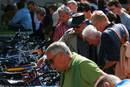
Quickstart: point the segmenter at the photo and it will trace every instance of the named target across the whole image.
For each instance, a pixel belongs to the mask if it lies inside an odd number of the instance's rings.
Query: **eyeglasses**
[[[55,54],[52,58],[44,60],[46,61],[44,62],[48,65],[50,65],[54,64],[54,60],[58,54]]]

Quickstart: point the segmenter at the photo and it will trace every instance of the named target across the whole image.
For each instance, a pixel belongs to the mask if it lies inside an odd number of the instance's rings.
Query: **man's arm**
[[[22,15],[21,16],[20,11],[17,11],[15,15],[11,20],[9,23],[9,25],[13,25],[18,23],[19,22]]]

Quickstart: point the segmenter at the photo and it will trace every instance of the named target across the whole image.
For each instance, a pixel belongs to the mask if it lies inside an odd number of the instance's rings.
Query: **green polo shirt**
[[[96,64],[92,61],[84,57],[79,55],[76,53],[72,53],[72,58],[73,58],[71,62],[70,68],[65,72],[63,73],[62,78],[63,76],[62,80],[62,84],[61,84],[62,86],[60,87],[94,87],[94,84],[97,78],[101,76],[101,71]]]

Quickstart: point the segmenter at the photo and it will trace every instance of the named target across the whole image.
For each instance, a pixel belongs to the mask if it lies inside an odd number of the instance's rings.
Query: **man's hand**
[[[106,61],[106,63],[104,67],[103,66],[103,70],[104,70],[113,66],[118,62],[116,61]]]

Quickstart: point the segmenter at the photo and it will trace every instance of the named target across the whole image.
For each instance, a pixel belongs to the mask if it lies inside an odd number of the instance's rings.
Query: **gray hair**
[[[74,0],[70,0],[66,3],[69,4],[71,4],[72,3],[76,5],[77,6],[78,6],[76,1]]]
[[[100,10],[97,10],[93,12],[91,20],[92,24],[95,24],[97,20],[98,21],[100,21],[107,20],[105,21],[109,22],[109,20],[107,16],[104,12]]]
[[[64,5],[61,6],[57,9],[59,14],[61,12],[70,13],[71,12],[70,8]]]
[[[83,38],[96,38],[97,36],[100,37],[101,36],[101,32],[100,31],[96,31],[98,30],[92,25],[89,25],[86,27],[85,28],[82,32]]]
[[[66,54],[71,55],[71,52],[69,48],[64,42],[60,41],[55,41],[57,42],[54,42],[50,45],[49,46],[46,50],[46,52],[54,52],[52,53],[56,54],[60,52],[64,52]]]
[[[43,15],[41,16],[46,16],[46,12],[45,8],[41,7],[37,7],[36,12],[38,14]]]
[[[96,81],[98,82],[96,82],[94,87],[104,87],[104,83],[107,82],[111,84],[115,84],[115,85],[121,81],[122,80],[118,77],[114,75],[110,74],[107,75],[103,76],[102,76]]]

